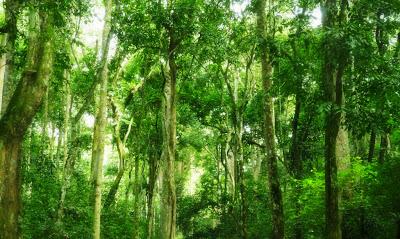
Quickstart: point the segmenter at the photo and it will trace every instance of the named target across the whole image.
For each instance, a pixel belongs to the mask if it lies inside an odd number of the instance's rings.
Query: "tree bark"
[[[301,161],[302,157],[301,147],[300,145],[299,126],[301,107],[302,106],[301,101],[301,97],[299,92],[297,92],[295,100],[295,111],[292,123],[292,142],[290,152],[290,170],[295,180],[300,180],[302,177],[303,166]],[[299,239],[304,238],[301,217],[300,218],[301,210],[300,198],[301,194],[301,184],[296,182],[294,195],[295,213],[294,238]]]
[[[326,230],[326,238],[331,239],[335,239],[342,238],[341,225],[341,218],[339,209],[340,193],[340,189],[337,176],[338,168],[338,136],[340,136],[341,124],[343,118],[342,109],[344,105],[343,78],[344,71],[347,63],[347,53],[344,47],[343,39],[336,38],[330,34],[332,28],[337,27],[345,20],[345,9],[347,5],[347,0],[343,0],[339,6],[337,0],[326,0],[322,5],[322,18],[323,30],[327,33],[323,42],[324,46],[323,73],[323,83],[325,100],[329,107],[325,117],[325,188]],[[339,13],[337,9],[340,9]]]
[[[65,70],[65,78],[64,107],[65,107],[64,112],[63,133],[58,137],[63,138],[63,162],[62,183],[61,188],[61,192],[58,211],[57,214],[57,225],[61,226],[63,215],[64,217],[64,208],[66,193],[70,183],[70,177],[73,165],[72,161],[67,159],[69,158],[68,151],[68,143],[67,145],[69,132],[68,128],[70,124],[71,94],[70,89],[69,74],[68,70]],[[61,141],[58,142],[61,144]]]
[[[0,103],[1,107],[0,116],[4,115],[7,109],[8,104],[11,99],[13,93],[14,83],[12,77],[14,69],[14,61],[15,43],[17,36],[17,18],[19,13],[20,5],[19,1],[11,0],[5,0],[4,5],[5,15],[6,33],[4,37],[6,53],[1,57],[4,58],[5,64],[1,66],[2,70],[1,74],[2,82],[1,81],[2,86],[0,87],[2,91],[1,93],[2,97],[0,97],[1,102]]]
[[[5,74],[6,64],[6,55],[4,52],[1,56],[0,61],[0,118],[1,118],[3,110],[2,111],[3,99],[3,91]],[[2,48],[5,48],[7,41],[7,37],[5,34],[0,36],[0,44]]]
[[[266,4],[266,0],[258,0],[256,5],[257,11],[257,31],[259,42],[259,48],[261,56],[261,76],[263,85],[264,97],[264,133],[266,156],[268,179],[269,188],[271,200],[273,234],[271,238],[278,239],[282,239],[285,237],[284,226],[284,220],[282,196],[279,179],[277,162],[278,160],[277,150],[275,141],[274,110],[273,98],[271,94],[272,82],[272,70],[273,72],[266,36],[266,25],[265,20],[266,16],[265,12]]]
[[[380,147],[379,151],[378,162],[382,164],[384,163],[386,155],[388,151],[389,141],[389,134],[387,133],[383,133],[383,135],[381,135]]]
[[[139,237],[139,230],[140,226],[139,217],[140,214],[139,209],[139,202],[140,186],[139,167],[139,157],[135,157],[135,161],[134,182],[134,191],[133,189],[134,197],[134,222],[133,235],[133,239],[138,239]]]
[[[156,133],[150,143],[150,149],[148,153],[149,161],[148,168],[149,166],[149,181],[147,189],[147,207],[148,205],[147,212],[147,239],[153,238],[154,231],[153,227],[154,215],[154,191],[156,184],[158,172],[158,161],[160,154],[159,148],[161,145],[158,134],[159,131],[156,123],[155,128]]]
[[[160,235],[162,239],[175,239],[176,215],[176,200],[175,177],[174,179],[175,169],[174,167],[176,150],[176,91],[177,69],[175,58],[175,52],[177,45],[174,34],[175,34],[171,28],[168,33],[169,34],[168,61],[168,73],[165,77],[163,96],[163,143],[161,159],[163,174],[162,192],[161,201],[162,205],[161,210]]]
[[[290,153],[291,161],[291,167],[290,167],[292,175],[298,180],[301,176],[302,172],[301,151],[300,153],[299,137],[298,132],[301,108],[301,101],[299,93],[296,94],[295,105],[295,111],[292,123],[292,140]]]
[[[92,234],[94,239],[100,239],[101,209],[101,195],[104,152],[106,137],[107,115],[107,99],[108,77],[108,56],[110,41],[111,20],[112,4],[112,0],[107,0],[105,3],[106,14],[105,15],[105,22],[103,31],[102,48],[99,71],[100,73],[98,76],[100,80],[100,89],[98,109],[95,121],[93,137],[92,160],[91,181],[93,189],[92,205],[93,207],[93,217]]]
[[[0,122],[0,238],[5,239],[19,238],[19,226],[18,221],[20,210],[20,174],[21,146],[25,133],[37,112],[41,104],[44,95],[48,86],[52,61],[52,48],[50,40],[51,28],[51,18],[43,12],[39,12],[39,21],[37,34],[33,34],[29,42],[28,59],[23,75]]]
[[[375,146],[376,140],[376,132],[373,128],[371,131],[369,145],[368,158],[368,162],[372,162],[372,161],[374,157]]]

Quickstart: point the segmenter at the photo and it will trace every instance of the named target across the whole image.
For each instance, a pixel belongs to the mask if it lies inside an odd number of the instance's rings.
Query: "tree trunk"
[[[383,136],[382,134],[381,139],[379,153],[378,162],[382,164],[384,163],[386,155],[388,151],[389,141],[389,134],[387,133],[383,133]]]
[[[6,55],[4,52],[1,56],[0,61],[0,119],[2,115],[1,111],[2,113],[3,109],[2,111],[3,100],[3,91],[5,74],[6,64]],[[1,37],[0,35],[0,46],[3,48],[5,48],[7,41],[7,37],[6,35],[2,35]]]
[[[272,80],[272,67],[266,37],[265,11],[266,5],[266,0],[258,0],[256,8],[257,8],[257,32],[260,46],[262,72],[261,75],[263,85],[264,97],[264,134],[266,154],[268,181],[271,201],[273,234],[271,238],[278,239],[284,238],[284,220],[282,196],[279,179],[277,162],[278,160],[277,150],[275,140],[274,113],[274,108],[273,99],[271,94]]]
[[[300,180],[302,177],[303,165],[302,167],[301,154],[302,154],[300,146],[299,134],[298,130],[299,126],[301,107],[301,102],[300,93],[296,93],[295,111],[292,123],[292,142],[290,152],[290,169],[291,173],[296,180]],[[301,193],[301,184],[296,181],[296,185],[294,185],[295,189],[294,201],[295,207],[295,217],[294,234],[294,238],[299,239],[304,238],[303,233],[303,229],[300,215],[301,211],[300,199]]]
[[[104,208],[107,208],[114,202],[115,196],[118,190],[120,182],[124,174],[125,170],[125,144],[126,143],[121,140],[120,131],[120,122],[119,115],[116,106],[112,101],[112,106],[114,114],[114,119],[116,122],[116,124],[114,128],[114,136],[117,146],[118,153],[119,159],[119,163],[118,172],[116,177],[111,187],[104,204]],[[128,132],[125,138],[127,138],[128,135],[130,131],[131,125],[130,123],[129,127]]]
[[[323,29],[327,33],[323,43],[324,51],[323,80],[325,101],[330,107],[326,114],[325,123],[325,182],[326,236],[329,239],[335,239],[342,238],[341,225],[341,218],[339,209],[340,191],[337,175],[338,167],[338,160],[340,148],[338,148],[338,137],[342,135],[340,132],[343,115],[341,110],[344,105],[343,78],[344,71],[347,63],[347,53],[344,49],[343,39],[333,37],[330,33],[332,28],[341,23],[345,20],[345,14],[346,1],[343,1],[340,6],[339,17],[337,14],[338,4],[336,0],[326,0],[322,7],[322,19]]]
[[[2,82],[0,82],[2,90],[0,99],[1,101],[0,103],[1,107],[0,116],[4,115],[6,111],[11,98],[13,93],[14,83],[12,77],[14,69],[14,61],[15,43],[17,36],[17,18],[19,11],[20,5],[18,1],[12,0],[5,0],[4,5],[5,15],[6,33],[4,37],[6,53],[2,57],[6,63],[0,67],[4,68],[1,73]]]
[[[104,204],[104,207],[105,209],[110,207],[113,203],[115,198],[115,196],[118,190],[119,186],[119,185],[124,174],[125,170],[123,167],[121,170],[120,168],[115,179],[110,189]]]
[[[158,162],[157,162],[160,155],[158,149],[160,145],[159,141],[157,139],[157,135],[151,143],[151,147],[149,153],[149,180],[147,192],[147,207],[148,205],[147,212],[147,239],[149,239],[153,238],[154,230],[153,231],[154,211],[154,206],[153,208],[154,200],[154,190],[156,185],[157,177],[158,166]],[[157,130],[157,124],[156,126],[156,132]]]
[[[135,162],[134,181],[134,191],[133,189],[134,197],[134,222],[133,235],[133,239],[138,239],[139,237],[139,230],[140,226],[139,217],[140,212],[139,211],[139,200],[140,188],[139,169],[139,157],[135,157]]]
[[[114,138],[116,142],[119,159],[119,166],[117,175],[114,181],[108,194],[104,204],[104,208],[107,208],[114,202],[115,196],[118,190],[120,183],[125,171],[125,159],[126,155],[125,148],[126,142],[130,134],[133,122],[133,118],[131,118],[127,131],[122,140],[120,131],[121,129],[121,124],[120,113],[117,106],[112,99],[110,101],[115,125],[114,128]],[[125,104],[124,111],[126,107]]]
[[[63,138],[63,165],[61,192],[58,211],[57,214],[57,226],[61,226],[63,215],[64,217],[64,208],[66,193],[69,186],[70,181],[70,177],[73,166],[73,162],[67,159],[71,156],[68,153],[68,140],[70,120],[71,97],[69,77],[69,72],[65,69],[65,77],[64,108],[65,106],[64,112],[63,133],[58,136]],[[61,141],[58,142],[61,144]]]
[[[175,52],[177,45],[174,38],[174,33],[170,29],[169,36],[168,63],[168,73],[165,77],[165,80],[163,94],[163,143],[161,159],[163,173],[163,177],[161,203],[161,215],[160,230],[162,239],[175,239],[176,214],[176,195],[174,174],[175,170],[174,166],[176,150],[176,90],[177,68],[175,61]]]
[[[5,239],[19,238],[19,229],[18,220],[20,209],[20,152],[24,135],[40,106],[48,85],[52,61],[52,47],[50,41],[50,19],[45,13],[39,12],[39,21],[37,34],[33,34],[29,42],[28,59],[26,67],[21,79],[13,95],[5,113],[1,119],[0,124],[0,226],[0,238]]]
[[[22,141],[22,138],[10,138],[2,137],[0,140],[0,188],[1,192],[0,211],[0,238],[9,239],[15,239],[19,238],[19,227],[18,220],[21,207],[20,189],[21,185],[20,178],[20,166],[21,162],[20,157]]]
[[[100,63],[99,74],[98,76],[100,80],[100,89],[98,109],[95,121],[93,137],[91,182],[93,189],[92,206],[93,204],[93,222],[92,233],[94,239],[100,239],[101,209],[101,200],[102,178],[103,168],[104,152],[106,137],[107,115],[107,99],[108,77],[108,56],[110,40],[112,0],[106,0],[105,5],[106,12],[105,19],[105,23],[103,31],[103,39]]]
[[[301,176],[302,172],[302,168],[301,155],[299,141],[298,129],[300,117],[301,105],[301,101],[299,93],[297,93],[296,96],[295,111],[292,123],[292,141],[290,153],[291,161],[291,167],[290,167],[292,175],[298,180]]]
[[[368,162],[372,162],[374,155],[376,139],[376,132],[373,128],[371,131],[369,145],[368,158]]]

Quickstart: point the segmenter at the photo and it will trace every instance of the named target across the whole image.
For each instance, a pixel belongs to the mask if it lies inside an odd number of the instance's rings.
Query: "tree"
[[[265,32],[266,28],[265,20],[266,16],[265,12],[266,4],[265,0],[256,1],[257,17],[257,28],[261,65],[262,65],[261,72],[261,76],[263,87],[263,91],[264,97],[263,101],[264,109],[264,133],[268,179],[271,200],[273,231],[272,238],[284,238],[284,224],[283,205],[278,172],[278,158],[275,140],[275,128],[274,105],[271,93],[273,68],[271,63],[272,59],[271,55],[269,54],[268,39]]]
[[[341,218],[339,210],[339,195],[338,168],[338,156],[337,151],[340,145],[338,145],[338,138],[340,134],[341,123],[343,118],[342,109],[344,105],[344,86],[343,79],[348,60],[348,53],[346,49],[346,43],[344,38],[339,38],[334,34],[335,30],[340,32],[346,20],[346,10],[348,2],[344,1],[340,4],[336,1],[329,0],[324,2],[322,6],[323,18],[322,20],[325,37],[323,42],[324,46],[324,54],[323,77],[324,96],[328,107],[328,111],[325,120],[325,186],[326,194],[325,198],[326,210],[326,234],[327,238],[342,238],[341,225]]]
[[[93,238],[98,239],[100,238],[100,227],[101,207],[102,185],[103,169],[104,151],[106,138],[107,116],[108,102],[107,98],[108,86],[108,56],[111,38],[111,17],[113,4],[112,0],[107,0],[105,4],[106,12],[101,51],[101,56],[99,64],[98,77],[100,84],[100,89],[98,101],[98,110],[96,116],[93,135],[93,146],[91,168],[91,178],[93,189],[92,203],[93,207],[93,214],[94,218],[93,223]]]
[[[1,119],[0,124],[1,131],[0,136],[0,200],[0,218],[1,238],[19,238],[19,227],[18,220],[21,206],[20,203],[20,179],[21,149],[23,138],[39,107],[48,85],[51,72],[52,56],[52,43],[51,45],[53,16],[42,10],[33,9],[31,13],[32,18],[30,33],[29,49],[24,73],[8,105],[6,112]]]

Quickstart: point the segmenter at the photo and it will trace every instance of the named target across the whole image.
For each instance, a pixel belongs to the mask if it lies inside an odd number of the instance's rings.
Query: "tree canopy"
[[[117,0],[1,0],[0,13],[0,238],[149,238],[171,239],[180,238],[296,238],[400,238],[400,11],[400,0]]]

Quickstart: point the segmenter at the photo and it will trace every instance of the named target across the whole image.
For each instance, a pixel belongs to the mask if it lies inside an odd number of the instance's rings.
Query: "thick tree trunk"
[[[271,200],[273,236],[271,237],[275,239],[280,239],[285,237],[284,228],[284,220],[282,196],[279,179],[277,162],[278,160],[277,150],[275,141],[274,112],[274,108],[273,99],[271,94],[272,80],[272,70],[273,72],[266,39],[266,32],[265,16],[266,0],[257,0],[257,32],[259,40],[259,47],[260,47],[262,71],[261,76],[263,85],[264,97],[264,133],[266,156],[268,179],[269,188]]]
[[[168,73],[165,77],[163,96],[163,143],[161,159],[163,173],[163,177],[161,203],[163,205],[161,208],[161,217],[160,230],[162,239],[175,239],[176,215],[176,206],[175,173],[174,162],[175,164],[176,144],[176,90],[177,68],[175,61],[175,52],[177,45],[174,38],[174,33],[170,31],[169,34],[168,65]]]
[[[338,144],[338,139],[342,138],[341,125],[343,117],[341,109],[344,105],[343,78],[344,71],[347,63],[347,54],[344,49],[344,44],[342,39],[338,39],[330,35],[331,29],[345,21],[345,13],[346,1],[343,1],[339,6],[337,0],[326,0],[322,6],[322,10],[323,14],[322,18],[323,28],[326,33],[326,37],[324,40],[324,51],[323,80],[325,101],[329,104],[330,108],[326,115],[325,122],[325,187],[326,227],[326,237],[329,239],[335,239],[342,238],[341,225],[341,218],[339,209],[340,193],[341,193],[337,176],[338,168],[338,163],[341,168],[343,162],[339,162],[341,155],[341,150]],[[339,16],[337,16],[337,8],[340,7]]]
[[[22,77],[0,122],[0,224],[0,238],[5,239],[19,238],[19,230],[18,221],[20,206],[20,154],[21,144],[26,131],[31,123],[40,106],[48,85],[52,61],[52,47],[50,43],[50,18],[44,13],[39,13],[38,33],[32,35],[29,43],[28,58],[27,65]]]
[[[21,185],[20,180],[20,166],[21,162],[20,157],[22,141],[22,138],[10,138],[2,137],[0,140],[0,188],[1,192],[0,203],[0,238],[9,239],[15,239],[19,238],[19,227],[18,220],[21,207],[20,189]]]

